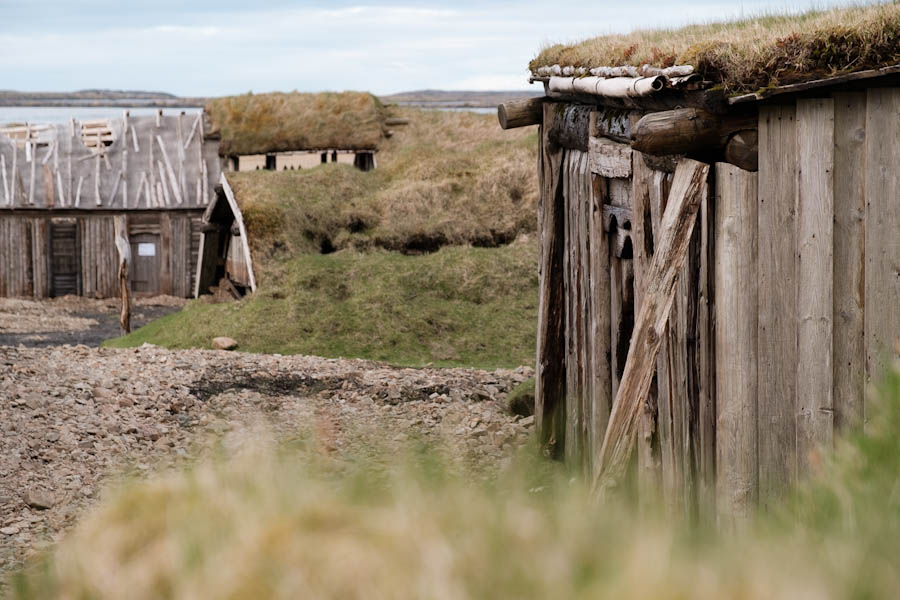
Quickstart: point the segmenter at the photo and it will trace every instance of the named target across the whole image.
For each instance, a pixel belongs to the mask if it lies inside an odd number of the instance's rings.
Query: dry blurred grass
[[[845,442],[821,474],[775,515],[764,516],[741,531],[718,533],[651,511],[639,515],[628,503],[593,506],[581,484],[526,452],[493,481],[475,482],[428,450],[340,464],[304,447],[278,451],[253,446],[233,457],[116,490],[54,551],[13,582],[14,598],[93,599],[412,598],[656,598],[697,599],[894,598],[900,586],[900,478],[900,373],[891,373],[881,401],[871,405],[871,434]]]
[[[536,230],[538,187],[536,169],[537,138],[535,128],[501,131],[495,116],[471,113],[400,109],[397,114],[410,118],[409,126],[398,128],[378,153],[378,169],[365,174],[347,165],[331,164],[301,171],[254,171],[229,175],[229,179],[244,213],[255,261],[332,249],[378,247],[405,252],[431,251],[445,245],[466,245],[493,246],[509,242],[519,234]]]
[[[728,93],[752,90],[846,72],[900,63],[900,3],[892,3],[812,11],[798,15],[767,15],[735,21],[697,25],[671,30],[638,30],[629,34],[602,36],[571,45],[553,45],[544,49],[529,65],[532,70],[544,65],[581,66],[588,67],[649,64],[663,67],[678,64],[692,64],[706,79],[722,85]]]
[[[379,100],[371,94],[360,92],[278,93],[250,94],[212,99],[207,103],[206,110],[213,125],[212,133],[221,134],[219,153],[223,155],[238,155],[295,150],[346,149],[362,150],[376,148],[383,138],[385,111]]]

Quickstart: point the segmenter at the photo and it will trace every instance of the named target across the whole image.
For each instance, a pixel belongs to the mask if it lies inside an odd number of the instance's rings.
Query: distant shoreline
[[[204,97],[178,97],[170,94],[155,92],[90,90],[79,92],[21,92],[0,90],[0,107],[101,107],[130,108],[203,108],[209,99]],[[409,107],[443,109],[492,108],[501,103],[544,95],[542,91],[465,91],[422,90],[377,96],[384,104]]]

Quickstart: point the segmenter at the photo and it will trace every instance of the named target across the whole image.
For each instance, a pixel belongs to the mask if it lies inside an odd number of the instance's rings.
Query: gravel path
[[[119,315],[120,303],[118,299],[91,299],[74,296],[67,296],[61,298],[39,301],[23,299],[0,298],[0,345],[35,347],[48,347],[66,344],[81,344],[96,347],[103,341],[120,335]],[[135,299],[132,310],[132,327],[136,329],[167,314],[180,310],[187,300],[166,296]]]
[[[320,452],[336,455],[378,444],[400,445],[417,438],[442,446],[465,462],[496,468],[528,435],[531,420],[508,415],[504,401],[508,391],[532,374],[531,369],[484,371],[465,369],[400,369],[366,361],[192,350],[170,351],[153,346],[124,350],[94,349],[81,345],[49,348],[0,347],[0,573],[21,566],[28,555],[60,538],[84,509],[96,501],[105,483],[124,474],[146,474],[201,457],[214,439],[227,445],[263,431],[275,440],[311,440]]]

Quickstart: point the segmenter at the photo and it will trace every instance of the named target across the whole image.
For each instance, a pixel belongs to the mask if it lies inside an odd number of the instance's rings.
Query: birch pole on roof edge
[[[644,399],[649,391],[657,357],[673,302],[676,282],[686,256],[700,203],[705,190],[710,165],[683,158],[678,164],[661,226],[661,234],[646,276],[646,286],[635,325],[622,378],[616,396],[605,437],[597,461],[600,467],[593,485],[594,496],[603,497],[616,489],[624,476],[636,439],[637,419]]]

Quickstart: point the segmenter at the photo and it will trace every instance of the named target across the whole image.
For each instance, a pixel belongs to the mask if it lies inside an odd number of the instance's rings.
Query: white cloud
[[[48,27],[40,2],[19,3],[13,29],[8,19],[0,23],[0,81],[5,89],[76,89],[94,87],[167,90],[184,95],[209,95],[281,89],[366,89],[382,93],[421,88],[520,89],[526,86],[525,65],[545,43],[577,39],[642,26],[673,26],[689,21],[718,19],[759,11],[764,6],[787,7],[790,0],[778,3],[747,0],[740,5],[713,0],[623,2],[557,3],[551,5],[533,0],[512,4],[457,4],[451,7],[424,2],[384,5],[335,3],[334,9],[304,3],[268,8],[233,2],[195,0],[185,11],[169,0],[156,0],[163,3],[132,8],[130,3],[115,4],[122,13],[113,19],[101,1],[93,14],[83,4],[59,3],[54,18],[74,26]]]

